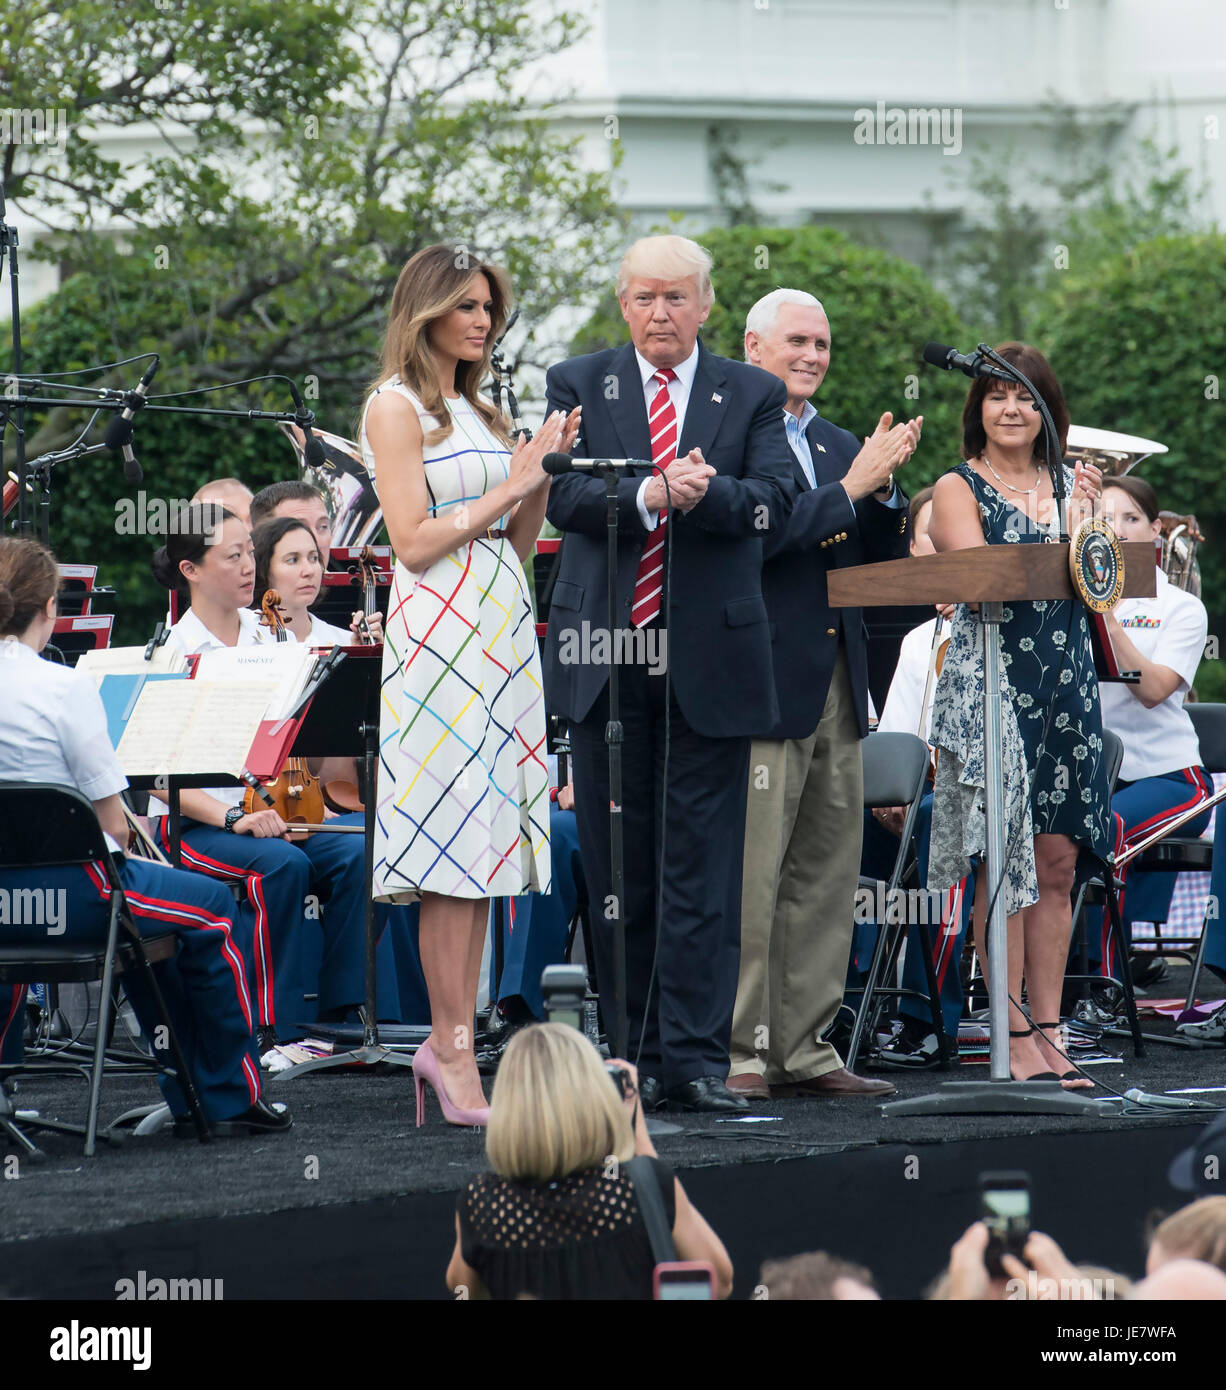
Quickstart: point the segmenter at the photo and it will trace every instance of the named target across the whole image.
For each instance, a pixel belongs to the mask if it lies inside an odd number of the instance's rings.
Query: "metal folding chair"
[[[914,855],[915,826],[930,764],[928,744],[914,734],[872,732],[862,743],[864,794],[864,808],[903,806],[907,807],[898,850],[889,878],[884,882],[886,903],[894,902]],[[882,983],[896,971],[898,957],[910,926],[909,912],[901,922],[877,922],[877,935],[872,959],[862,987],[849,987],[848,992],[862,994],[844,1064],[853,1070],[865,1033],[871,1031],[885,999],[911,997],[926,999],[939,1047],[942,1070],[950,1067],[949,1051],[940,1008],[939,991],[932,963],[932,943],[925,924],[916,924],[921,937],[928,994]],[[876,892],[879,880],[861,877],[858,885]]]
[[[105,877],[109,912],[106,940],[96,945],[84,942],[21,944],[6,941],[0,932],[0,984],[101,982],[96,1039],[91,1067],[87,1123],[83,1129],[48,1121],[22,1119],[21,1124],[34,1129],[56,1129],[85,1134],[84,1154],[95,1155],[100,1095],[113,1008],[112,987],[117,976],[139,969],[148,984],[161,1026],[165,1028],[173,1067],[156,1062],[159,1070],[176,1078],[202,1141],[210,1139],[208,1124],[151,964],[175,956],[179,945],[173,932],[142,938],[129,912],[115,861],[108,847],[91,801],[74,788],[49,784],[0,782],[0,869],[24,871],[96,863]],[[12,1120],[0,1114],[0,1125],[29,1153],[37,1151]],[[2,1069],[11,1076],[25,1069],[19,1066]]]
[[[1083,995],[1087,995],[1091,984],[1114,984],[1122,990],[1135,1056],[1144,1056],[1144,1042],[1138,1019],[1133,985],[1128,960],[1128,945],[1119,908],[1118,892],[1119,883],[1102,858],[1083,846],[1079,853],[1075,871],[1073,921],[1080,949],[1081,972],[1065,974],[1065,983],[1082,983]],[[1087,923],[1084,908],[1091,904],[1104,906],[1107,916],[1108,930],[1116,948],[1116,958],[1122,962],[1121,979],[1089,973],[1086,939]],[[1114,792],[1123,756],[1123,743],[1113,731],[1103,729],[1104,758],[1109,788]]]

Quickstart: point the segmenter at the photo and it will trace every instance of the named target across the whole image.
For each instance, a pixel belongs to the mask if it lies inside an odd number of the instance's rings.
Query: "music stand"
[[[1075,600],[1069,572],[1069,544],[1013,545],[1004,544],[834,570],[826,577],[830,606],[878,606],[906,600],[913,603],[978,603],[984,646],[984,702],[986,856],[985,873],[990,911],[987,926],[989,971],[990,1081],[948,1082],[935,1093],[882,1106],[889,1115],[1018,1113],[1037,1114],[1102,1114],[1098,1102],[1065,1090],[1058,1081],[1013,1081],[1008,1052],[1009,1009],[1007,919],[999,891],[1004,872],[1004,827],[1000,676],[1001,668],[1000,626],[1006,601]],[[1153,548],[1149,543],[1124,544],[1125,570],[1123,598],[1154,594]]]
[[[312,1072],[340,1067],[388,1065],[412,1066],[412,1059],[379,1043],[376,997],[376,961],[377,935],[375,905],[371,890],[373,883],[380,698],[383,646],[344,647],[344,659],[316,694],[291,750],[294,757],[356,756],[363,762],[364,838],[366,883],[365,990],[362,1045],[349,1050],[299,1063],[271,1075],[279,1083]]]

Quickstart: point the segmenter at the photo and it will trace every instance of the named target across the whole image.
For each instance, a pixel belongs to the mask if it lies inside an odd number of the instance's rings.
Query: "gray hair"
[[[815,308],[824,313],[823,307],[818,299],[809,293],[789,288],[779,288],[760,298],[748,311],[745,326],[747,331],[753,331],[761,337],[769,334],[775,322],[779,308],[785,304],[794,304],[806,307]]]

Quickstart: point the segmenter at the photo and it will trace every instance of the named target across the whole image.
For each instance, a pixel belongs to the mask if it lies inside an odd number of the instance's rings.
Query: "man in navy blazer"
[[[785,423],[799,496],[784,528],[765,538],[763,585],[773,631],[773,661],[780,714],[765,738],[753,741],[746,827],[740,974],[733,1026],[729,1088],[754,1100],[783,1095],[888,1095],[892,1085],[854,1076],[821,1035],[833,1021],[843,996],[860,862],[863,791],[860,741],[868,732],[867,641],[860,610],[830,608],[825,580],[829,569],[906,556],[908,516],[905,497],[891,476],[917,445],[921,420],[892,426],[888,412],[865,443],[819,416],[808,399],[821,383],[830,360],[830,326],[820,303],[810,294],[781,288],[759,301],[747,315],[746,356],[779,377],[786,385]]]
[[[622,642],[619,676],[623,748],[626,970],[630,1057],[638,1056],[643,1103],[703,1111],[742,1109],[746,1102],[727,1091],[728,1047],[738,968],[742,855],[750,738],[779,720],[772,670],[770,629],[761,587],[762,539],[783,523],[796,491],[783,419],[784,386],[759,368],[717,357],[696,341],[713,299],[709,255],[686,237],[645,237],[629,249],[618,273],[618,295],[632,343],[553,366],[547,376],[548,411],[583,406],[576,455],[666,461],[668,486],[647,467],[618,480],[617,619]],[[603,479],[574,471],[552,480],[546,515],[565,535],[550,613],[544,674],[547,707],[570,724],[579,837],[593,908],[595,963],[607,1028],[613,1024],[613,945],[607,910],[611,892],[606,725],[608,719],[606,505]],[[663,819],[665,741],[668,737],[667,802]]]

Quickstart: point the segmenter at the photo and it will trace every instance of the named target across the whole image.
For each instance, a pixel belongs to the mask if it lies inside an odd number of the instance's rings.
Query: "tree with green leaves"
[[[183,390],[277,372],[299,379],[324,426],[348,433],[376,363],[391,292],[402,265],[423,245],[444,240],[507,266],[524,312],[515,341],[520,358],[553,352],[542,328],[557,307],[581,302],[603,284],[620,224],[605,175],[584,166],[576,140],[558,134],[533,74],[540,61],[566,50],[581,32],[583,20],[561,4],[529,0],[245,0],[174,0],[129,12],[107,3],[37,4],[12,17],[4,78],[13,107],[68,111],[66,144],[19,144],[0,147],[9,198],[49,228],[38,248],[69,271],[61,291],[26,315],[26,370],[58,372],[155,349],[164,357],[155,392]],[[138,427],[147,488],[163,496],[186,495],[209,475],[234,472],[256,483],[283,475],[291,455],[271,430],[200,426],[148,412]],[[105,557],[131,600],[153,593],[140,574],[148,547],[113,534],[112,492],[68,497],[60,486],[52,538],[67,530],[77,558]],[[101,155],[98,139],[127,126],[151,132],[158,150],[137,170]],[[81,413],[53,409],[34,417],[28,455],[63,446],[81,431]],[[285,406],[285,392],[275,387],[228,394],[227,406]],[[130,368],[107,383],[135,381]]]
[[[1197,515],[1208,541],[1197,550],[1211,633],[1226,633],[1226,471],[1223,467],[1223,435],[1226,419],[1226,312],[1226,234],[1156,238],[1064,278],[1060,298],[1051,300],[1034,329],[1060,378],[1075,422],[1158,440],[1170,450],[1143,463],[1137,473],[1154,485],[1163,508]],[[1203,664],[1198,686],[1208,680],[1219,697],[1226,696],[1226,677],[1221,662]]]

